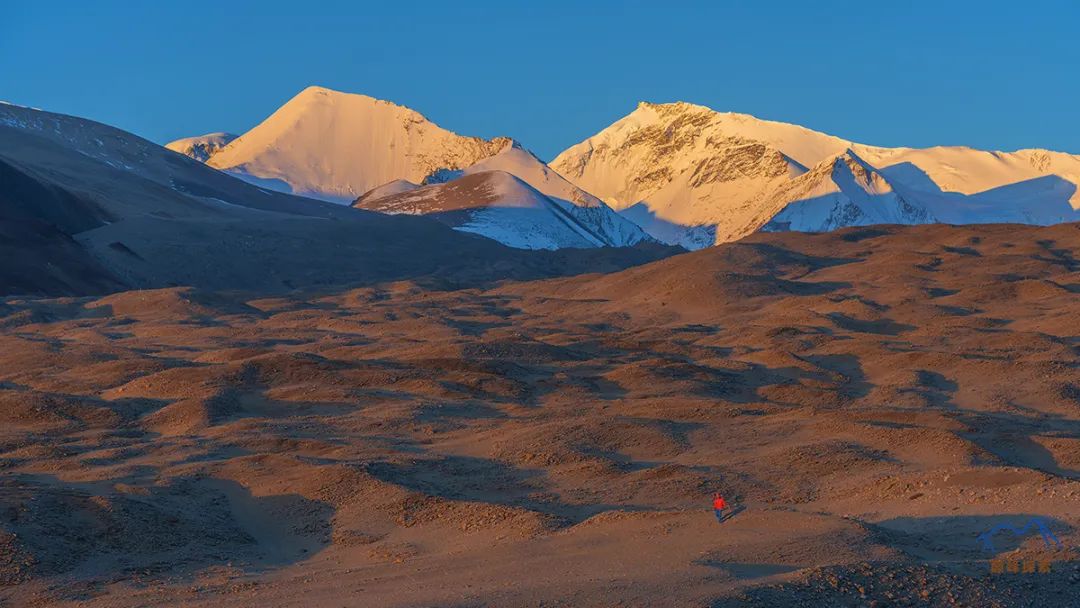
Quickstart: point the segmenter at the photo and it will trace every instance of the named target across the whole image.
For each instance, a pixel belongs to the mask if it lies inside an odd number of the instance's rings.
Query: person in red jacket
[[[723,519],[723,511],[728,505],[720,493],[714,493],[713,500],[713,507],[718,523],[722,523]]]

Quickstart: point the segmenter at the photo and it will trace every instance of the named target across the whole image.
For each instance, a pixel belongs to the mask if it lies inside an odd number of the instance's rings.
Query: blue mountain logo
[[[1043,538],[1047,547],[1051,548],[1055,547],[1061,549],[1063,545],[1050,530],[1042,518],[1033,517],[1022,527],[1015,527],[1007,524],[1003,524],[996,526],[990,530],[979,535],[977,538],[981,543],[986,552],[996,553],[992,540],[995,534],[1004,531],[1011,531],[1015,536],[1019,537],[1028,534],[1031,529],[1037,529]]]

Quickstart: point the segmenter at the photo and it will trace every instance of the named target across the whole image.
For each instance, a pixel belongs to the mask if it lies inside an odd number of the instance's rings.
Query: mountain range
[[[230,141],[225,133],[170,142],[169,147],[260,186],[373,210],[429,215],[460,230],[477,233],[519,248],[623,246],[650,239],[694,249],[738,239],[759,230],[827,231],[842,227],[887,223],[905,224],[940,223],[960,224],[1012,222],[1044,225],[1080,219],[1080,156],[1034,149],[1011,152],[987,152],[964,147],[890,148],[865,145],[797,126],[685,103],[640,103],[633,112],[589,138],[566,149],[547,165],[510,138],[483,139],[458,135],[436,125],[411,109],[369,97],[309,86],[249,132]],[[475,190],[481,182],[474,177],[450,194],[440,184],[490,170],[507,172],[523,184],[489,176],[474,210],[458,200],[448,214],[447,199]],[[426,188],[406,194],[396,190],[405,182]],[[396,195],[379,203],[377,194]]]
[[[494,241],[451,229],[431,218],[386,215],[284,193],[254,185],[130,133],[94,121],[10,104],[0,104],[0,271],[0,294],[80,295],[184,285],[215,289],[242,289],[272,292],[323,286],[425,278],[453,285],[474,284],[514,277],[546,277],[624,267],[671,253],[670,248],[537,252],[508,248]],[[190,141],[188,152],[218,156],[213,147]]]
[[[1013,222],[1033,224],[1051,224],[1079,219],[1080,156],[1048,151],[987,152],[964,147],[886,148],[859,144],[794,125],[763,120],[745,114],[723,113],[688,103],[640,104],[635,111],[592,137],[563,151],[550,165],[580,187],[595,194],[663,240],[693,247],[735,240],[760,229],[773,230],[828,231],[839,227],[885,223],[916,224],[935,222],[955,224]]]
[[[1043,225],[1080,220],[1080,156],[1048,151],[987,152],[959,147],[919,149],[871,147],[790,125],[683,103],[639,105],[634,112],[546,163],[509,138],[482,139],[458,135],[434,125],[412,110],[368,97],[310,87],[249,132],[236,137],[222,132],[172,142],[167,149],[130,133],[91,120],[0,103],[0,248],[5,254],[0,269],[7,293],[97,293],[115,289],[191,284],[212,288],[286,289],[345,281],[443,275],[463,281],[494,280],[506,273],[536,278],[620,266],[669,254],[658,243],[694,249],[734,240],[758,231],[822,231],[873,224],[976,223],[1014,222]],[[586,250],[594,253],[543,258],[512,253],[527,249]],[[598,250],[640,247],[646,250],[601,255]]]
[[[462,169],[498,152],[509,142],[508,138],[485,139],[461,136],[441,128],[409,108],[363,95],[342,93],[314,86],[303,90],[259,124],[211,155],[206,161],[209,165],[269,188],[335,202],[348,203],[368,190],[397,179],[421,181],[436,171]]]
[[[797,128],[680,104],[648,105],[547,165],[517,141],[461,138],[391,104],[316,89],[304,91],[278,141],[259,128],[235,139],[220,132],[162,146],[101,122],[0,104],[0,606],[7,608],[259,607],[369,605],[390,608],[584,606],[960,606],[1031,607],[1032,597],[1075,598],[1080,541],[1080,360],[1076,329],[1080,288],[1080,222],[1050,226],[934,224],[942,219],[1055,221],[1076,203],[1072,157],[1036,152],[1001,154],[959,149],[904,151],[869,148]],[[996,556],[975,540],[1001,521],[1044,518],[1064,546],[1045,552],[1039,538],[1001,538]],[[1054,561],[1051,573],[988,576],[988,563],[1036,559]],[[735,506],[715,518],[708,507],[716,494]],[[655,239],[702,248],[692,253]]]
[[[515,142],[510,142],[500,152],[452,175],[448,181],[432,183],[422,187],[406,181],[398,180],[372,190],[357,199],[353,206],[386,213],[426,215],[459,230],[483,235],[514,247],[529,249],[587,248],[608,246],[623,247],[654,240],[637,225],[614,211],[600,200],[570,183]]]

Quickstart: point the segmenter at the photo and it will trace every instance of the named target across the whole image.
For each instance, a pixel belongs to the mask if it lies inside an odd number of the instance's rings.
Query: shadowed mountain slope
[[[19,233],[32,223],[33,244],[26,242],[26,254],[6,258],[0,293],[93,293],[116,287],[142,288],[187,285],[219,289],[279,290],[432,276],[447,282],[486,282],[616,268],[670,254],[666,248],[605,253],[595,259],[573,252],[536,256],[510,249],[490,240],[457,232],[427,218],[388,216],[271,191],[247,183],[126,132],[87,120],[9,105],[0,105],[0,203],[4,232]],[[41,254],[56,242],[54,258]],[[28,282],[29,275],[41,275],[41,281]]]

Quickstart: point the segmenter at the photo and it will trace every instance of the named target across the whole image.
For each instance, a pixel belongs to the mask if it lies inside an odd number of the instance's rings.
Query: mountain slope
[[[374,201],[382,198],[412,191],[421,187],[421,186],[407,180],[398,179],[377,187],[360,196],[353,204],[354,207],[362,207],[361,203],[366,200]]]
[[[471,173],[446,183],[428,185],[418,189],[380,197],[363,196],[355,204],[360,208],[392,214],[426,215],[460,231],[479,234],[516,248],[531,249],[588,248],[610,245],[590,225],[580,222],[573,212],[577,209],[573,204],[546,196],[517,177],[505,171],[494,170]]]
[[[630,206],[666,188],[670,190],[666,198],[676,198],[682,193],[670,189],[676,183],[688,191],[726,183],[731,193],[743,189],[759,190],[759,181],[801,174],[806,165],[786,155],[763,139],[753,137],[740,115],[721,114],[704,107],[685,103],[655,104],[642,102],[635,111],[589,139],[566,150],[552,161],[551,167],[582,188],[599,196],[618,209]],[[810,164],[815,164],[827,156],[843,152],[847,147],[844,141],[829,139],[799,146],[813,149],[804,158],[815,158]],[[739,128],[731,129],[733,116],[739,118],[733,123]]]
[[[262,189],[126,132],[85,119],[10,105],[0,107],[0,294],[80,295],[125,289],[187,285],[204,288],[273,291],[423,278],[452,285],[473,284],[509,278],[541,277],[625,267],[672,253],[662,248],[613,251],[607,254],[539,253],[514,250],[490,240],[455,231],[428,218],[388,216]]]
[[[255,187],[130,133],[86,119],[2,103],[0,111],[0,156],[15,160],[22,168],[36,170],[51,181],[93,201],[112,217],[118,219],[147,215],[170,219],[247,216],[251,214],[278,213],[316,217],[342,217],[344,209],[332,204],[289,196]]]
[[[524,236],[524,228],[503,225],[521,213],[492,212],[490,202],[477,203],[488,209],[486,226],[487,235],[515,246],[547,248],[561,242],[575,246],[628,246],[652,239],[633,222],[616,213],[600,200],[572,184],[519,145],[507,139],[484,140],[459,136],[438,127],[408,108],[367,97],[310,87],[292,99],[264,122],[219,151],[207,155],[209,164],[266,188],[299,193],[337,202],[346,197],[360,203],[414,188],[416,183],[435,184],[450,181],[463,175],[506,170],[548,197],[561,210],[559,217],[570,214],[589,239],[553,237],[555,227],[527,224],[549,236],[532,238]],[[201,153],[204,137],[174,142],[179,152]],[[523,194],[512,188],[515,196]]]
[[[761,215],[771,217],[762,228],[770,231],[791,230],[814,232],[824,232],[844,227],[877,224],[922,224],[935,222],[936,218],[922,205],[910,202],[879,172],[851,151],[843,154],[823,162],[810,171],[780,186],[778,191],[771,193],[769,199],[784,206],[778,212],[765,207]],[[754,220],[752,226],[760,220]]]
[[[10,159],[0,158],[0,294],[15,293],[71,295],[104,293],[122,286],[119,280],[102,265],[89,256],[69,234],[98,226],[108,221],[110,216],[98,205],[63,188],[50,184],[47,179],[18,165]]]
[[[209,158],[209,164],[265,186],[285,191],[338,202],[350,201],[375,187],[397,179],[419,182],[438,169],[461,169],[499,151],[507,139],[486,140],[461,136],[441,128],[411,109],[362,95],[342,93],[319,87],[308,87],[290,100],[261,123]]]
[[[513,174],[547,196],[562,199],[583,207],[594,207],[603,205],[601,200],[571,183],[516,142],[510,142],[497,153],[474,164],[462,171],[464,175],[496,170]]]
[[[594,136],[564,151],[550,165],[578,186],[597,195],[663,241],[693,247],[737,239],[764,226],[814,230],[878,221],[974,223],[979,222],[1016,222],[1044,224],[1079,220],[1080,156],[1037,150],[1023,150],[1011,153],[984,152],[967,148],[894,149],[861,145],[794,125],[762,120],[747,115],[715,112],[706,107],[683,103],[663,104],[641,103],[635,111]],[[845,189],[830,176],[837,158],[850,170],[864,172],[893,193],[882,199],[869,182],[860,186],[849,180],[842,200],[828,197]],[[817,171],[812,179],[801,178],[811,167]],[[772,216],[786,209],[784,217]]]
[[[506,172],[520,179],[546,196],[556,201],[591,232],[597,235],[605,246],[631,246],[640,242],[654,240],[632,221],[620,215],[596,197],[572,184],[516,142],[509,143],[497,154],[482,160],[464,170],[462,174],[467,175],[494,170]]]
[[[167,143],[166,148],[187,156],[201,162],[205,162],[229,143],[237,138],[237,135],[220,132],[180,139]]]

